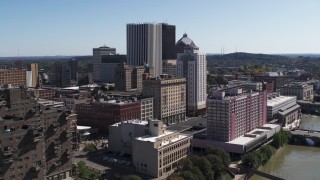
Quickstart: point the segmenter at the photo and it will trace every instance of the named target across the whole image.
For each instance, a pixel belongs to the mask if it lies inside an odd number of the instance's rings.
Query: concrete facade
[[[145,68],[142,66],[134,66],[128,65],[124,63],[119,63],[121,64],[118,64],[115,70],[115,89],[119,91],[129,91],[134,90],[141,91],[142,89],[142,83],[143,75],[145,71]]]
[[[175,77],[177,73],[176,74],[177,68],[177,60],[173,59],[171,60],[163,60],[163,71],[162,69],[163,74],[167,74]]]
[[[187,157],[187,155],[191,153],[191,148],[192,136],[183,135],[178,132],[172,131],[167,131],[165,126],[162,121],[157,120],[153,120],[148,122],[148,135],[138,137],[133,140],[132,147],[132,156],[133,164],[137,171],[155,177],[159,179],[164,179],[171,174],[176,167],[180,164],[181,160]]]
[[[32,82],[31,87],[35,87],[39,86],[39,71],[38,64],[34,63],[32,63],[31,65],[30,63],[30,67],[32,74]]]
[[[296,102],[296,97],[294,96],[282,96],[281,97],[279,93],[268,94],[267,107],[267,116],[268,120],[278,119],[278,121],[282,126],[285,129],[291,129],[299,126],[300,125],[301,117],[301,107]]]
[[[305,83],[295,83],[291,84],[285,85],[284,86],[280,88],[280,91],[281,95],[288,96],[296,96],[297,98],[297,100],[313,100],[314,95],[313,86]]]
[[[144,98],[140,99],[141,103],[141,119],[142,121],[146,121],[152,119],[153,119],[153,109],[154,111],[153,104],[154,98],[150,97],[152,98]]]
[[[164,75],[159,78],[149,78],[143,81],[143,87],[142,94],[147,97],[154,97],[154,118],[161,120],[166,124],[171,124],[180,122],[185,121],[186,107],[186,78],[174,78]]]
[[[148,121],[135,120],[133,119],[134,120],[129,120],[117,123],[109,126],[108,149],[113,152],[122,153],[132,154],[132,143],[133,139],[139,137],[147,135],[147,129]]]

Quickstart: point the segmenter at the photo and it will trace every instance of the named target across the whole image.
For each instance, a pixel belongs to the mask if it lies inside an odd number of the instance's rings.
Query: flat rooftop
[[[119,126],[121,124],[134,124],[143,125],[147,125],[148,123],[148,121],[144,121],[136,119],[132,120],[129,120],[117,123],[116,123],[110,126]]]
[[[197,126],[201,126],[205,127],[207,126],[207,122],[206,118],[202,117],[194,117],[196,118],[192,118],[178,124],[173,124],[167,127],[167,130],[182,132],[192,128],[192,127]]]
[[[246,135],[241,136],[231,141],[230,141],[226,143],[233,144],[244,145],[251,142],[253,140],[260,136],[265,134],[267,132],[271,131],[280,126],[281,125],[273,124],[264,124],[261,129],[258,127],[248,133],[246,133]],[[252,136],[251,138],[250,136],[251,134]],[[262,128],[266,128],[266,129],[264,129]],[[271,128],[269,129],[267,129],[267,128]],[[249,136],[245,136],[248,135],[250,135]]]
[[[267,100],[267,106],[271,107],[276,106],[283,103],[287,101],[289,101],[293,99],[297,99],[296,98],[295,96],[277,96],[277,97],[270,99]]]
[[[141,137],[136,138],[136,140],[150,142],[154,143],[158,141],[159,138],[175,133],[174,131],[165,131],[165,133],[159,136],[151,136],[149,135]],[[171,140],[166,140],[162,139],[161,147],[168,145],[171,143],[173,143],[179,141],[188,137],[187,135],[179,134],[178,138],[170,139]]]
[[[92,128],[89,126],[81,126],[77,125],[77,130],[88,130]]]
[[[158,136],[152,136],[148,135],[136,138],[137,140],[141,141],[156,142],[158,138],[159,138],[175,133],[175,131],[167,131],[167,129],[164,133]]]

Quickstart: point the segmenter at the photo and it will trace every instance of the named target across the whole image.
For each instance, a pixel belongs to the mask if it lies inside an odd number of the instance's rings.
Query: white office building
[[[190,38],[189,39],[185,33],[182,38],[177,42],[176,47],[184,47],[184,53],[177,53],[177,77],[185,77],[187,80],[187,111],[189,115],[197,115],[202,110],[206,109],[206,99],[207,73],[206,75],[207,70],[207,66],[206,55],[203,53],[199,53],[199,49],[193,42]]]
[[[162,72],[162,24],[144,23],[146,24],[127,24],[127,64],[135,66],[143,66],[148,64],[149,66],[154,68],[154,75],[159,76]]]
[[[267,102],[267,117],[269,121],[275,119],[277,119],[284,129],[291,129],[299,126],[301,121],[301,107],[296,102],[297,99],[296,96],[282,96],[281,97],[279,93],[277,94],[269,94]]]

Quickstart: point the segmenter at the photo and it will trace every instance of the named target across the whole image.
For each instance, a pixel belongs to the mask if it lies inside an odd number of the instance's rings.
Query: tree
[[[177,174],[173,174],[167,179],[170,180],[183,180],[185,179]]]
[[[206,157],[202,157],[196,162],[193,163],[201,170],[202,174],[206,176],[207,172],[209,172],[210,171],[212,167],[210,163]]]
[[[183,172],[182,173],[182,177],[186,180],[198,180],[198,177],[193,174],[193,173],[189,171],[185,171]]]
[[[88,179],[92,179],[99,178],[101,175],[98,173],[88,169],[86,166],[86,163],[83,161],[81,161],[77,163],[77,170],[79,174],[79,177],[82,177]]]
[[[223,164],[225,169],[227,169],[228,168],[231,161],[230,156],[226,151],[221,148],[214,148],[210,146],[206,148],[206,155],[212,154],[213,155],[217,155],[217,156],[222,158]]]
[[[264,164],[271,158],[275,151],[274,147],[271,146],[271,145],[268,145],[261,147],[258,152],[260,155],[261,153],[261,163]]]
[[[141,180],[141,177],[140,177],[136,175],[129,175],[127,176],[122,176],[122,178],[120,179],[125,180]]]
[[[224,171],[224,167],[222,158],[216,155],[209,154],[208,156],[207,154],[207,158],[211,164],[212,168],[212,169],[215,173],[216,174],[220,174]]]
[[[200,169],[201,168],[195,167],[191,170],[190,171],[194,176],[195,177],[194,180],[205,180],[206,179],[203,173]]]
[[[81,177],[85,176],[86,172],[86,163],[83,161],[81,161],[77,163],[77,171],[79,172],[79,176]]]
[[[86,144],[83,150],[83,151],[88,152],[93,152],[97,150],[97,147],[92,143],[88,143],[90,144]]]
[[[258,168],[261,164],[261,159],[258,158],[261,158],[257,155],[259,154],[255,152],[251,152],[246,154],[242,157],[242,162],[246,167],[251,168]]]

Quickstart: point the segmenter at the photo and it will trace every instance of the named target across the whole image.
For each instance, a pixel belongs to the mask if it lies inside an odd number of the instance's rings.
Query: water
[[[291,145],[287,145],[279,151],[269,160],[267,164],[264,165],[260,170],[264,172],[278,176],[288,180],[313,180],[320,179],[320,171],[319,167],[320,163],[320,147],[312,147]],[[302,121],[301,128],[313,130],[320,130],[320,116],[305,116]],[[250,178],[250,180],[264,180],[267,179],[262,177],[255,175]]]
[[[309,115],[305,115],[302,119],[302,122],[300,126],[301,129],[314,130],[320,131],[320,116]]]

